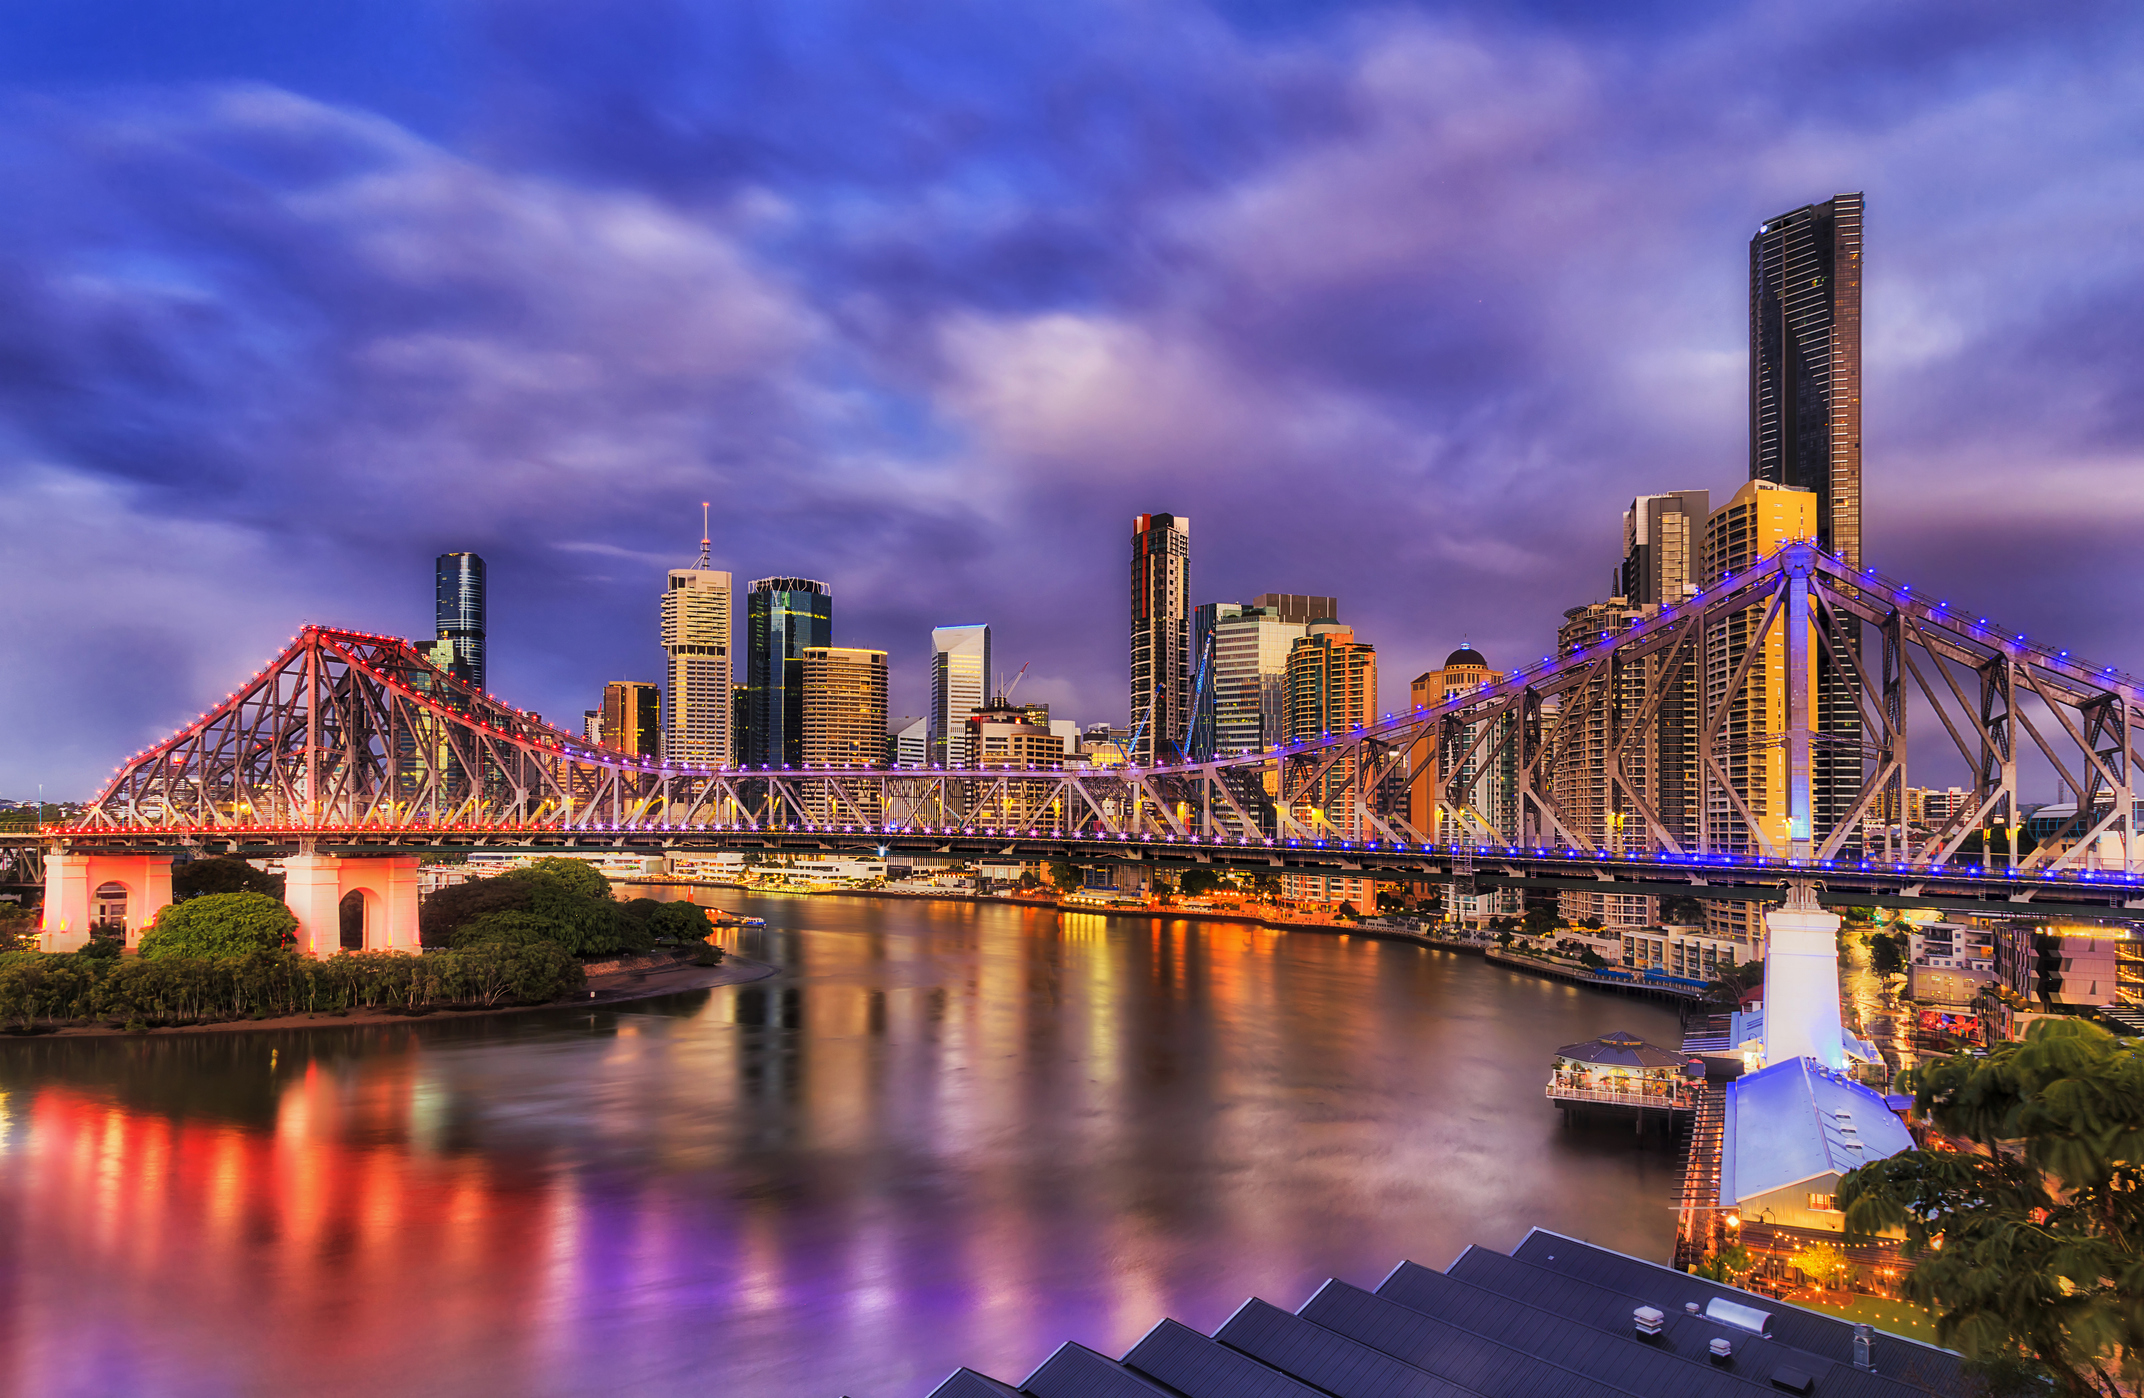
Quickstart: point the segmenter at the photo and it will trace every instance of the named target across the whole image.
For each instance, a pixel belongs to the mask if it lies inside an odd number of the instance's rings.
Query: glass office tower
[[[747,612],[747,690],[740,760],[749,765],[796,766],[804,762],[804,650],[832,646],[831,593],[827,584],[806,578],[778,577],[751,581]]]
[[[441,554],[435,559],[435,598],[436,642],[431,653],[435,663],[480,691],[486,690],[486,581],[484,560],[472,551]]]

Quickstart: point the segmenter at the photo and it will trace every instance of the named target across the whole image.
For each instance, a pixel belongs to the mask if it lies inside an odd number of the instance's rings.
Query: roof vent
[[[1769,1334],[1769,1313],[1716,1296],[1707,1305],[1704,1314],[1709,1319],[1762,1336]]]
[[[1730,1341],[1723,1337],[1715,1337],[1710,1341],[1708,1346],[1711,1362],[1718,1366],[1728,1366],[1732,1361],[1732,1346]]]
[[[1698,1302],[1695,1301],[1685,1302],[1685,1311],[1690,1314],[1694,1315],[1700,1313],[1701,1308]]]
[[[1664,1317],[1663,1312],[1656,1307],[1644,1306],[1635,1309],[1633,1315],[1635,1332],[1641,1337],[1658,1337],[1662,1333]]]
[[[1872,1355],[1873,1330],[1871,1326],[1865,1323],[1855,1323],[1853,1329],[1853,1364],[1858,1369],[1873,1372],[1875,1368]]]
[[[1798,1395],[1806,1395],[1812,1392],[1814,1385],[1814,1379],[1810,1374],[1793,1368],[1783,1367],[1773,1371],[1770,1377],[1770,1383],[1775,1388]]]

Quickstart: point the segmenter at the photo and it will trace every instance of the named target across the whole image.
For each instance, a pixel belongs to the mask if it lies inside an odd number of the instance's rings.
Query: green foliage
[[[523,946],[539,943],[562,947],[571,932],[560,924],[532,913],[515,910],[489,912],[451,932],[450,946],[458,950],[489,943]]]
[[[1821,1288],[1844,1282],[1849,1269],[1849,1264],[1845,1254],[1839,1247],[1828,1243],[1809,1243],[1791,1258],[1792,1263]]]
[[[1664,923],[1683,925],[1703,924],[1704,919],[1704,904],[1700,899],[1684,896],[1663,897],[1660,906],[1660,915]]]
[[[285,879],[261,871],[245,860],[228,856],[191,860],[174,865],[172,876],[173,898],[179,902],[203,896],[237,893],[258,893],[281,899],[284,895]]]
[[[1581,965],[1588,969],[1600,969],[1609,964],[1595,951],[1589,947],[1580,952],[1579,959]]]
[[[255,951],[242,956],[98,959],[77,954],[0,956],[0,1027],[28,1028],[37,1023],[89,1019],[147,1023],[300,1014],[361,1007],[530,1004],[547,1002],[579,990],[585,982],[579,964],[555,944],[491,942],[461,950],[422,953],[346,952],[320,961],[291,951]]]
[[[0,954],[19,951],[36,951],[42,919],[41,910],[10,904],[0,904]]]
[[[1262,871],[1252,875],[1251,882],[1254,893],[1259,897],[1270,900],[1278,896],[1283,886],[1278,875]]]
[[[1845,1175],[1837,1195],[1850,1229],[1862,1233],[1901,1227],[1915,1268],[1906,1281],[1909,1296],[1936,1311],[1938,1342],[1958,1348],[1995,1377],[2024,1365],[2040,1367],[2070,1394],[2113,1394],[2117,1372],[2132,1388],[2144,1374],[2144,1041],[2120,1040],[2088,1021],[2064,1018],[2034,1022],[2024,1040],[2000,1045],[1983,1057],[1959,1055],[1926,1063],[1901,1080],[1915,1091],[1917,1109],[1949,1135],[1972,1141],[1978,1151],[1914,1149]]]
[[[1179,888],[1186,897],[1201,897],[1210,894],[1222,884],[1221,876],[1211,869],[1200,867],[1187,870],[1179,877]]]
[[[547,857],[535,861],[524,869],[515,871],[515,876],[544,878],[554,881],[569,892],[585,898],[607,902],[612,898],[609,882],[600,871],[587,861],[561,857]]]
[[[1052,885],[1061,891],[1075,890],[1082,886],[1082,875],[1078,866],[1066,860],[1055,860],[1048,863],[1048,877]]]
[[[521,914],[532,921],[497,923],[496,927],[543,928],[543,937],[581,959],[643,952],[653,947],[657,936],[645,917],[636,918],[611,897],[608,881],[585,861],[548,857],[519,870],[442,889],[427,898],[420,911],[420,936],[427,946],[460,946],[473,944],[466,930],[485,919],[505,914]]]
[[[298,920],[278,898],[257,891],[206,895],[172,905],[161,913],[153,929],[141,940],[140,956],[154,961],[167,957],[234,957],[257,951],[274,951],[293,944]]]
[[[1336,916],[1348,920],[1358,920],[1360,915],[1351,902],[1343,901],[1337,905],[1334,911]]]
[[[1556,907],[1546,904],[1538,904],[1526,910],[1523,921],[1524,929],[1529,936],[1546,937],[1553,934],[1559,922],[1559,914]]]
[[[1869,934],[1866,939],[1871,951],[1873,969],[1880,974],[1901,974],[1905,972],[1910,944],[1906,933],[1887,933],[1878,932]]]

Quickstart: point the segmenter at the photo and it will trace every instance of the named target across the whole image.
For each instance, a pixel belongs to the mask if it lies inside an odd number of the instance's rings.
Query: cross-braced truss
[[[2144,746],[2144,694],[2133,680],[1914,597],[1910,589],[1796,542],[1679,605],[1634,620],[1626,631],[1438,704],[1267,752],[1154,769],[719,769],[634,756],[589,744],[457,681],[398,638],[311,627],[226,701],[173,737],[127,762],[80,823],[92,829],[187,833],[449,830],[1015,830],[1088,837],[1375,841],[1389,845],[1521,845],[1620,855],[1744,853],[1786,859],[1865,858],[1940,865],[1977,834],[2018,829],[2020,755],[2028,743],[2073,795],[2075,812],[2027,854],[1986,844],[1981,859],[2023,869],[2140,869],[2136,767]],[[1908,711],[1934,716],[1973,780],[1962,801],[1926,826],[1906,820]]]

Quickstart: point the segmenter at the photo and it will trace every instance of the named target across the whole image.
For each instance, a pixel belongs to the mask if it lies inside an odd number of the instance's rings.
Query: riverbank
[[[161,1038],[202,1034],[225,1034],[260,1030],[323,1029],[406,1022],[425,1018],[466,1019],[548,1010],[604,1007],[669,995],[755,981],[774,974],[777,967],[730,954],[714,967],[674,961],[666,968],[651,958],[634,958],[588,977],[584,992],[579,996],[526,1005],[478,1006],[428,1006],[412,1010],[378,1007],[134,1029],[103,1023],[0,1032],[0,1042],[99,1037]]]

